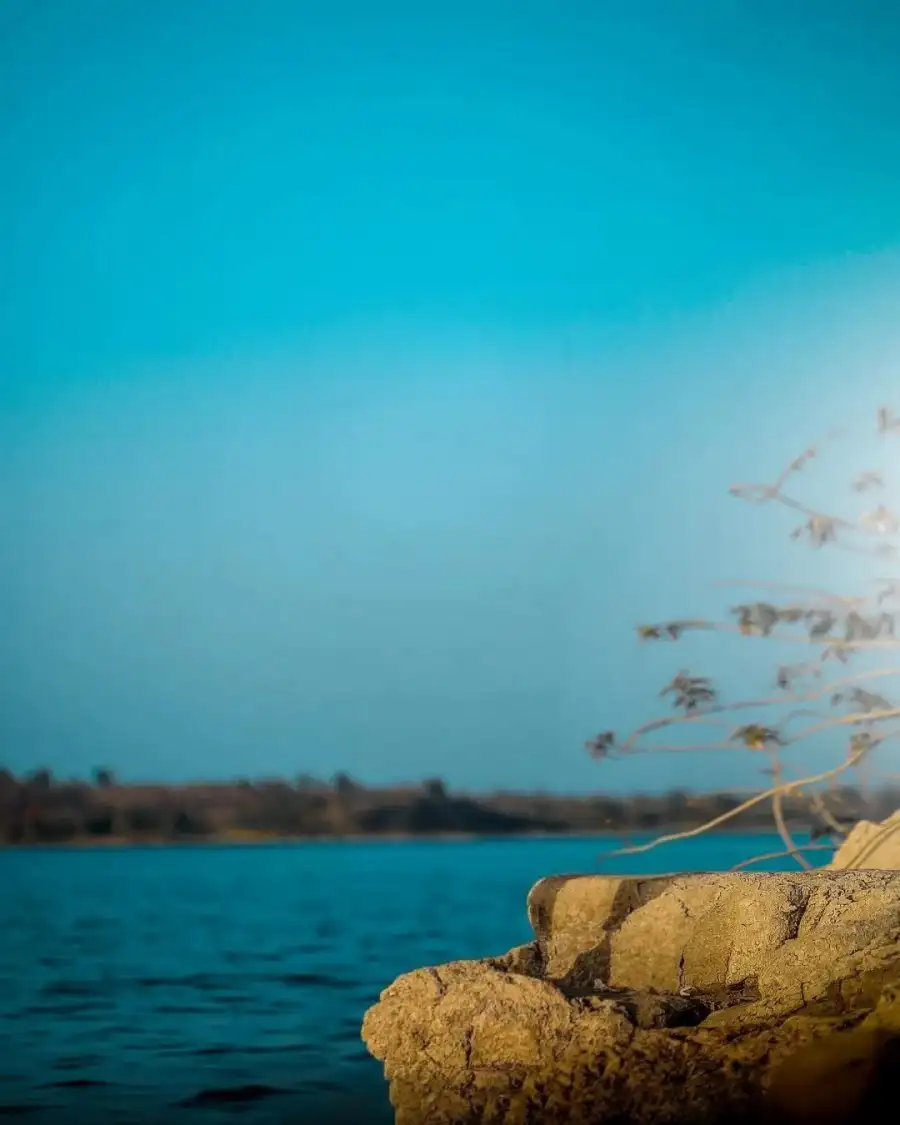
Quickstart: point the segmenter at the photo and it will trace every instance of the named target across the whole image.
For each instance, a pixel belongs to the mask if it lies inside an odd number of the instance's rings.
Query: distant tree
[[[683,789],[670,790],[665,796],[664,805],[663,820],[669,824],[679,824],[684,822],[687,818],[689,803],[689,796]]]
[[[95,767],[92,772],[93,781],[97,788],[109,788],[115,785],[116,781],[114,773],[112,770],[106,767]]]
[[[203,819],[186,810],[179,810],[174,817],[171,826],[171,832],[174,837],[186,837],[207,835],[210,829]]]
[[[350,795],[359,789],[358,785],[346,772],[338,772],[334,777],[332,783],[334,789],[336,793],[342,796]]]
[[[884,659],[900,646],[895,627],[900,613],[900,574],[897,569],[900,515],[884,502],[871,503],[855,514],[828,514],[786,492],[790,484],[822,450],[813,444],[796,457],[771,484],[735,484],[729,493],[753,504],[779,504],[800,515],[802,521],[790,535],[814,548],[841,549],[895,571],[891,577],[872,577],[870,590],[842,596],[819,588],[760,582],[739,584],[780,591],[785,600],[748,600],[731,608],[731,620],[678,619],[636,627],[642,641],[677,642],[690,632],[715,630],[813,649],[813,659],[776,665],[772,692],[744,700],[723,701],[712,679],[683,669],[659,692],[670,699],[677,714],[650,720],[622,739],[613,731],[603,731],[585,745],[595,759],[637,754],[707,750],[725,753],[744,750],[762,757],[770,785],[746,800],[735,800],[698,828],[659,837],[649,843],[616,851],[617,855],[644,851],[663,843],[712,830],[764,802],[769,802],[784,848],[803,868],[812,866],[802,853],[810,846],[798,847],[785,820],[785,802],[803,800],[813,835],[838,841],[847,835],[848,823],[839,813],[839,795],[827,792],[841,774],[867,766],[879,746],[900,734],[900,707],[888,696],[862,685],[900,675],[900,669]],[[798,776],[789,775],[783,758],[790,747],[825,733],[846,733],[846,755],[837,766]],[[649,737],[670,727],[720,727],[720,735],[710,741],[659,743]],[[889,484],[883,471],[866,468],[851,480],[848,491],[858,497],[885,492]],[[884,443],[900,437],[900,421],[885,407],[877,413],[876,438]],[[852,664],[857,671],[828,678],[827,669]],[[750,712],[744,719],[730,720],[731,712]],[[798,729],[792,727],[802,716],[811,720]]]
[[[34,840],[44,843],[62,843],[71,840],[76,836],[78,827],[71,817],[63,816],[59,817],[36,817],[31,824],[31,835]]]
[[[88,836],[108,837],[114,834],[115,820],[113,812],[107,809],[98,809],[87,816],[84,821],[84,830]]]
[[[260,794],[266,796],[274,796],[283,798],[291,794],[292,789],[288,782],[281,778],[265,778],[261,779],[256,783],[255,787]]]
[[[25,775],[25,780],[29,787],[42,792],[51,789],[53,782],[53,777],[52,773],[49,769],[41,767],[31,771]]]
[[[125,815],[125,821],[129,830],[139,833],[150,832],[159,832],[167,826],[168,819],[164,811],[158,808],[149,806],[138,806],[127,811]]]
[[[447,791],[446,786],[443,780],[439,778],[427,779],[423,784],[423,789],[427,798],[432,801],[439,802],[447,799]]]

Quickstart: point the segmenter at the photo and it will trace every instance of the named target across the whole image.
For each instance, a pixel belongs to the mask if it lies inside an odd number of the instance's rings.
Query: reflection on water
[[[0,851],[3,923],[0,927],[0,1115],[32,1123],[197,1122],[210,1125],[239,1118],[246,1125],[316,1120],[392,1120],[379,1067],[366,1053],[358,1036],[363,1012],[397,974],[425,964],[500,953],[531,938],[523,904],[529,887],[543,874],[597,870],[598,840],[533,839],[455,842],[323,843],[247,846]],[[777,849],[768,837],[723,836],[690,841],[617,864],[617,871],[724,869],[747,856]]]

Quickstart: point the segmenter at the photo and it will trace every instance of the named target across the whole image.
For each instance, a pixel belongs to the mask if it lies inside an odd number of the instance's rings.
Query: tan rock
[[[384,1063],[398,1125],[436,1125],[482,1121],[585,1125],[757,1120],[799,1120],[797,1089],[817,1073],[810,1044],[828,1041],[851,1060],[843,1070],[852,1077],[822,1107],[845,1115],[858,1108],[900,1041],[900,1010],[892,984],[900,980],[900,872],[827,870],[792,874],[702,874],[643,879],[590,876],[555,877],[538,882],[527,899],[536,941],[498,958],[454,963],[407,974],[390,986],[364,1018],[363,1037],[371,1053]],[[856,1035],[846,1048],[839,1036]]]
[[[830,867],[836,869],[867,869],[900,870],[900,809],[883,822],[861,821],[855,825],[833,858]]]

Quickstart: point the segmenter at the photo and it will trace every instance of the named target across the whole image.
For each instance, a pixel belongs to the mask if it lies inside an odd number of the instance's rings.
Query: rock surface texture
[[[830,866],[836,869],[861,869],[900,870],[900,810],[882,822],[862,821],[856,824],[835,855]]]
[[[656,877],[558,876],[541,880],[528,895],[528,913],[536,940],[496,958],[419,969],[397,979],[366,1014],[362,1034],[370,1053],[383,1062],[398,1125],[484,1123],[568,1125],[647,1123],[896,1121],[900,1048],[900,871],[825,870],[792,874],[731,873]]]

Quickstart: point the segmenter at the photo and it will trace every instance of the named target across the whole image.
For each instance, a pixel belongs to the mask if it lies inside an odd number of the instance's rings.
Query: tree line
[[[0,768],[0,842],[9,844],[137,841],[248,840],[261,838],[436,835],[447,834],[497,835],[535,833],[639,833],[693,827],[737,808],[744,799],[741,794],[676,791],[662,794],[582,795],[506,792],[479,794],[452,792],[440,778],[408,786],[368,787],[341,772],[326,782],[305,774],[293,779],[241,779],[230,782],[159,785],[121,784],[109,768],[95,770],[91,781],[55,779],[49,770],[36,770],[20,777]],[[831,789],[825,796],[831,819],[838,824],[885,815],[900,804],[900,792],[886,788],[865,796],[854,788]],[[785,799],[784,816],[798,829],[822,835],[821,824],[809,821],[807,801]],[[757,807],[736,818],[734,826],[742,829],[769,828],[769,813]]]

